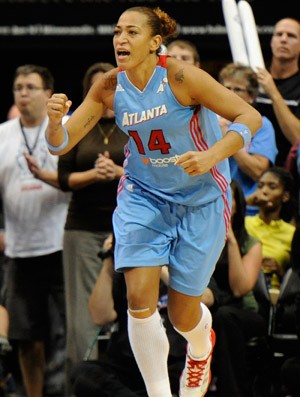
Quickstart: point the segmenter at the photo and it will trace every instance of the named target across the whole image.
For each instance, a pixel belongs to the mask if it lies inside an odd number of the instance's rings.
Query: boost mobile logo
[[[146,165],[150,164],[149,163],[154,167],[168,167],[170,163],[171,164],[174,164],[180,156],[176,155],[172,157],[159,158],[155,159],[151,158],[141,158],[142,162]]]

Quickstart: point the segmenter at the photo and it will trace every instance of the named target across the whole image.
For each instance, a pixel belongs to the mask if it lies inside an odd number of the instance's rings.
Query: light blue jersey
[[[166,56],[162,55],[146,88],[142,92],[128,80],[125,70],[119,72],[114,104],[116,121],[119,127],[130,137],[124,165],[126,177],[156,195],[169,201],[184,205],[195,206],[201,205],[211,201],[222,195],[226,190],[230,182],[230,173],[227,159],[218,164],[205,174],[196,176],[190,176],[183,171],[182,167],[173,165],[178,156],[188,151],[203,151],[209,148],[222,137],[216,114],[204,107],[196,106],[184,106],[179,103],[172,92],[168,83],[166,64]]]
[[[203,175],[191,176],[185,173],[181,167],[174,164],[178,156],[188,151],[205,151],[222,137],[216,115],[208,109],[199,106],[191,107],[181,105],[174,96],[168,84],[166,65],[166,56],[161,56],[152,76],[143,92],[139,91],[128,79],[124,71],[119,72],[114,105],[116,121],[118,125],[130,138],[126,148],[125,173],[119,184],[117,206],[113,216],[114,233],[116,237],[115,254],[115,269],[120,271],[126,268],[168,265],[170,278],[170,287],[182,293],[193,296],[198,296],[202,294],[208,283],[224,245],[230,219],[231,198],[229,185],[230,177],[228,160],[223,161]]]

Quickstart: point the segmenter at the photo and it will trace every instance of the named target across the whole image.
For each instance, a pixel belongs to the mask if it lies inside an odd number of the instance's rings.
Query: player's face
[[[126,69],[138,66],[146,60],[148,56],[159,48],[161,43],[161,37],[157,35],[153,37],[151,34],[151,30],[147,22],[147,18],[144,14],[134,11],[125,11],[120,17],[118,22],[115,28],[113,42],[115,53],[116,63],[123,68]]]

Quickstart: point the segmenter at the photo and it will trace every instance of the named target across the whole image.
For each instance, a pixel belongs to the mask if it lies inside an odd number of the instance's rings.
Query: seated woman
[[[246,341],[252,337],[266,335],[266,326],[264,318],[258,312],[258,306],[252,292],[261,270],[262,252],[261,243],[247,233],[244,223],[246,206],[244,196],[241,188],[237,181],[233,180],[231,184],[233,198],[231,224],[229,230],[227,242],[214,271],[213,276],[219,289],[218,308],[213,313],[213,322],[216,334],[216,342],[213,363],[213,373],[217,378],[217,396],[249,396],[249,379],[247,371],[246,348]]]
[[[295,226],[290,223],[296,215],[295,194],[294,181],[292,175],[283,168],[275,166],[265,170],[259,179],[257,189],[251,198],[251,203],[259,207],[259,213],[254,216],[247,216],[245,219],[246,228],[249,234],[257,238],[262,242],[263,256],[262,267],[267,279],[269,288],[279,289],[281,280],[290,263],[291,245],[292,240],[295,230]]]
[[[263,171],[274,165],[278,150],[276,145],[275,132],[272,123],[266,116],[262,115],[263,125],[252,138],[249,147],[241,149],[233,156],[229,158],[230,169],[232,178],[238,181],[242,188],[244,194],[246,198],[256,190],[258,180]],[[254,107],[256,106],[256,100],[259,90],[259,86],[256,74],[252,68],[248,66],[235,63],[229,63],[220,70],[219,77],[219,81],[227,88],[233,91],[239,96]],[[258,213],[258,208],[255,206],[246,205],[246,215],[254,215]],[[219,117],[220,127],[225,134],[229,121]]]

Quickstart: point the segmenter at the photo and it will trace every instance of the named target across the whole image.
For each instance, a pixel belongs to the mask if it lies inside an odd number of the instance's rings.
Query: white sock
[[[169,342],[158,311],[149,317],[141,319],[133,317],[128,310],[128,331],[131,347],[135,357],[136,361],[145,383],[147,391],[149,397],[172,397],[169,379],[167,362],[169,350]]]
[[[194,360],[201,360],[206,358],[211,349],[210,332],[212,324],[212,317],[210,312],[208,308],[202,303],[201,304],[202,312],[202,316],[199,323],[197,324],[195,328],[187,332],[181,331],[175,328],[177,332],[183,336],[187,340],[189,348],[189,352]]]

